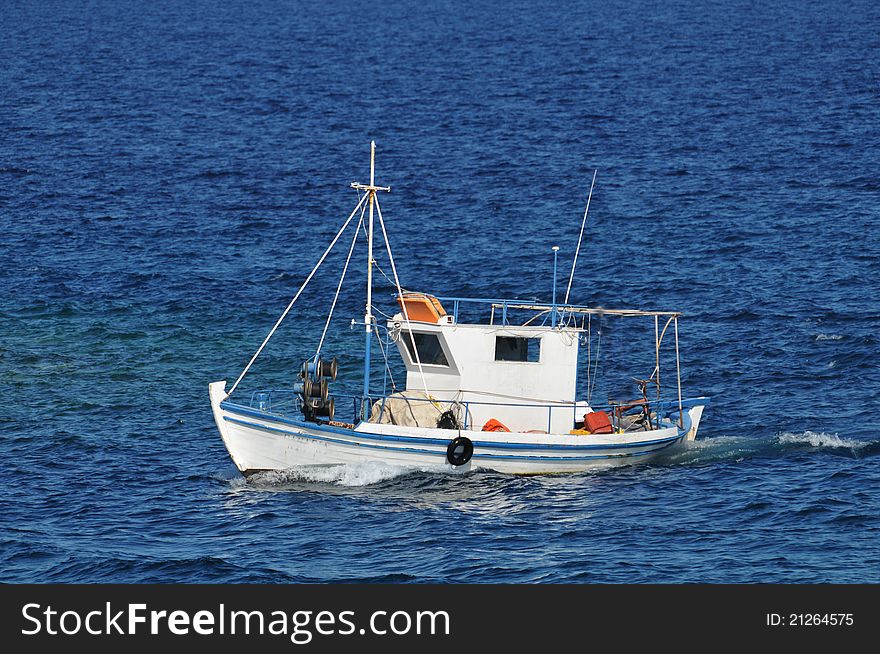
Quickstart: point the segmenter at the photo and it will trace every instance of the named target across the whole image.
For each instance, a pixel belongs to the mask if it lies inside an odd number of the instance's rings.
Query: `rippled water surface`
[[[878,365],[880,165],[880,11],[875,3],[611,2],[385,3],[375,16],[351,2],[4,3],[0,25],[0,226],[0,365],[3,381],[0,570],[4,581],[199,582],[378,581],[428,582],[880,582],[880,369]],[[570,264],[592,172],[599,172],[572,297],[590,305],[680,309],[684,391],[713,396],[696,443],[648,465],[583,474],[536,477],[395,468],[381,462],[257,475],[245,482],[234,469],[211,420],[206,383],[238,374],[356,201],[350,180],[367,181],[369,140],[378,141],[377,181],[394,189],[382,202],[403,285],[450,295],[550,299],[553,245],[560,245],[564,271]],[[314,351],[345,253],[329,260],[242,387],[289,385],[300,360]],[[358,390],[362,336],[346,323],[363,313],[363,265],[358,265],[342,295],[326,350],[341,356],[341,388]],[[597,383],[602,396],[617,392],[612,372],[634,359],[652,367],[653,344],[608,323]],[[379,276],[376,304],[391,310],[391,286]]]

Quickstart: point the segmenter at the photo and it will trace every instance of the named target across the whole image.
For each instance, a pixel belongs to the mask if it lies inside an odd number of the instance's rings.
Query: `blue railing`
[[[646,414],[651,428],[655,429],[675,424],[680,421],[678,400],[639,401],[590,406],[593,411],[605,411],[609,416],[615,431],[632,428],[632,421],[623,419]],[[435,400],[421,397],[405,397],[406,402],[435,402],[441,405],[457,405],[463,407],[464,417],[463,429],[471,430],[482,427],[473,423],[472,407],[483,406],[513,408],[528,408],[547,411],[547,432],[551,433],[554,411],[570,411],[572,416],[572,427],[583,419],[577,412],[584,409],[586,402],[572,403],[518,403],[506,402]],[[366,396],[335,393],[334,397],[336,405],[335,421],[353,424],[369,418],[374,404],[380,401],[378,422],[382,421],[388,396]],[[250,408],[290,417],[296,417],[302,413],[302,401],[299,395],[291,389],[263,389],[252,392]],[[681,405],[684,410],[705,402],[705,398],[682,400]],[[631,423],[623,427],[624,422]]]
[[[498,299],[484,298],[469,298],[449,296],[436,296],[440,302],[452,303],[452,313],[454,321],[458,324],[461,304],[472,304],[489,305],[494,310],[494,306],[500,306],[502,315],[502,325],[506,325],[508,318],[508,306],[528,303],[530,301],[524,300]]]
[[[541,301],[503,298],[471,298],[452,296],[435,296],[438,300],[447,305],[452,304],[452,312],[455,322],[459,322],[459,315],[462,304],[488,305],[492,312],[490,320],[494,320],[494,311],[499,308],[501,312],[501,324],[505,325],[509,324],[509,311],[514,310],[529,312],[535,314],[532,319],[540,315],[545,315],[545,319],[555,314],[557,326],[566,314],[589,313],[608,315],[655,316],[681,316],[680,312],[666,311],[660,311],[601,309],[584,305],[567,303],[563,304],[546,303]]]
[[[285,415],[300,413],[302,409],[302,401],[301,396],[292,389],[259,389],[252,393],[249,406],[258,410]]]
[[[509,307],[518,307],[522,305],[533,305],[541,309],[521,309],[527,311],[553,311],[554,305],[546,305],[539,301],[509,299],[477,298],[470,298],[451,296],[436,296],[440,302],[452,303],[452,314],[455,322],[458,323],[460,310],[462,304],[488,305],[492,311],[492,320],[494,320],[494,312],[496,308],[501,308],[501,325],[508,325]],[[567,309],[574,309],[587,310],[591,308],[584,305],[562,304],[556,304],[555,309],[557,317],[561,317]]]
[[[493,312],[495,308],[500,308],[502,324],[508,325],[508,308],[513,307],[520,307],[520,305],[533,305],[540,308],[541,311],[552,311],[552,305],[545,305],[541,301],[510,299],[474,298],[451,296],[434,296],[442,303],[446,303],[446,308],[451,303],[453,320],[458,324],[461,305],[465,304],[488,305]],[[585,305],[563,304],[556,304],[557,315],[562,315],[566,309],[590,310],[592,308]],[[535,311],[539,309],[521,309],[525,311]]]

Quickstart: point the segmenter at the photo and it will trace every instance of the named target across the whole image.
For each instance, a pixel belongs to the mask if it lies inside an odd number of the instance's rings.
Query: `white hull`
[[[673,446],[695,437],[703,406],[694,406],[685,415],[685,429],[673,426],[647,432],[583,436],[566,434],[546,435],[430,429],[363,423],[352,429],[309,423],[226,401],[225,382],[215,382],[209,385],[214,418],[225,445],[238,469],[245,474],[266,470],[282,470],[304,465],[327,465],[379,461],[402,466],[451,466],[446,459],[447,446],[454,436],[467,436],[475,446],[471,461],[457,469],[483,468],[511,474],[534,474],[575,472],[593,468],[635,464],[647,461]]]

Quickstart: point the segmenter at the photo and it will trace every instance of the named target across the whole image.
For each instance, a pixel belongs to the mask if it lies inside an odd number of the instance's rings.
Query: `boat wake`
[[[655,463],[659,465],[695,465],[725,461],[738,461],[754,457],[775,457],[804,452],[814,452],[854,458],[862,458],[880,455],[880,440],[869,440],[840,437],[837,433],[819,432],[807,430],[798,433],[790,432],[780,432],[771,437],[761,438],[729,436],[710,437],[690,442],[657,459]]]
[[[785,452],[817,451],[850,458],[859,459],[880,455],[880,440],[871,440],[851,438],[843,438],[834,433],[806,431],[799,433],[780,432],[776,437],[776,442]]]
[[[379,461],[368,461],[370,462],[313,466],[298,466],[279,471],[267,471],[254,474],[247,479],[248,484],[258,488],[280,489],[305,483],[310,484],[326,484],[351,487],[368,486],[417,473],[450,474],[462,474],[454,472],[450,466],[444,465],[414,467],[394,465]]]
[[[806,430],[800,433],[780,432],[771,437],[721,436],[706,438],[685,444],[669,451],[648,464],[653,467],[710,465],[715,463],[738,462],[753,458],[775,458],[803,452],[816,452],[857,459],[880,455],[880,440],[864,440],[852,438],[842,438],[838,434]],[[369,461],[360,463],[296,466],[285,470],[258,472],[247,478],[239,477],[232,481],[233,485],[261,490],[301,490],[305,487],[365,487],[413,476],[445,476],[466,474],[447,465],[413,466],[395,465],[379,461]],[[582,474],[601,474],[608,469],[602,468]]]
[[[848,450],[855,454],[867,449],[869,453],[872,446],[876,449],[879,442],[840,437],[836,434],[832,434],[824,432],[814,432],[809,430],[799,433],[781,432],[775,436],[779,444],[785,446],[794,446],[800,448],[806,446],[817,449]]]

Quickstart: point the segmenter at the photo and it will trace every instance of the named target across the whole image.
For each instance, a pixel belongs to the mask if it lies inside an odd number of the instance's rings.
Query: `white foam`
[[[870,442],[854,439],[842,438],[835,434],[823,432],[815,432],[807,430],[801,433],[781,432],[776,436],[780,444],[805,444],[817,448],[837,448],[860,449],[868,445]]]
[[[840,340],[844,338],[843,335],[829,334],[823,334],[819,333],[814,339],[818,341],[831,340]]]
[[[253,476],[251,480],[261,485],[281,485],[299,482],[328,483],[343,486],[367,486],[415,472],[451,472],[451,467],[442,465],[417,467],[394,465],[379,461],[361,463],[313,466],[298,466],[279,471],[267,471]]]
[[[683,447],[690,450],[711,449],[746,447],[750,447],[754,445],[755,441],[751,438],[743,436],[714,436],[710,437],[699,438],[693,441],[689,441],[682,444]]]

